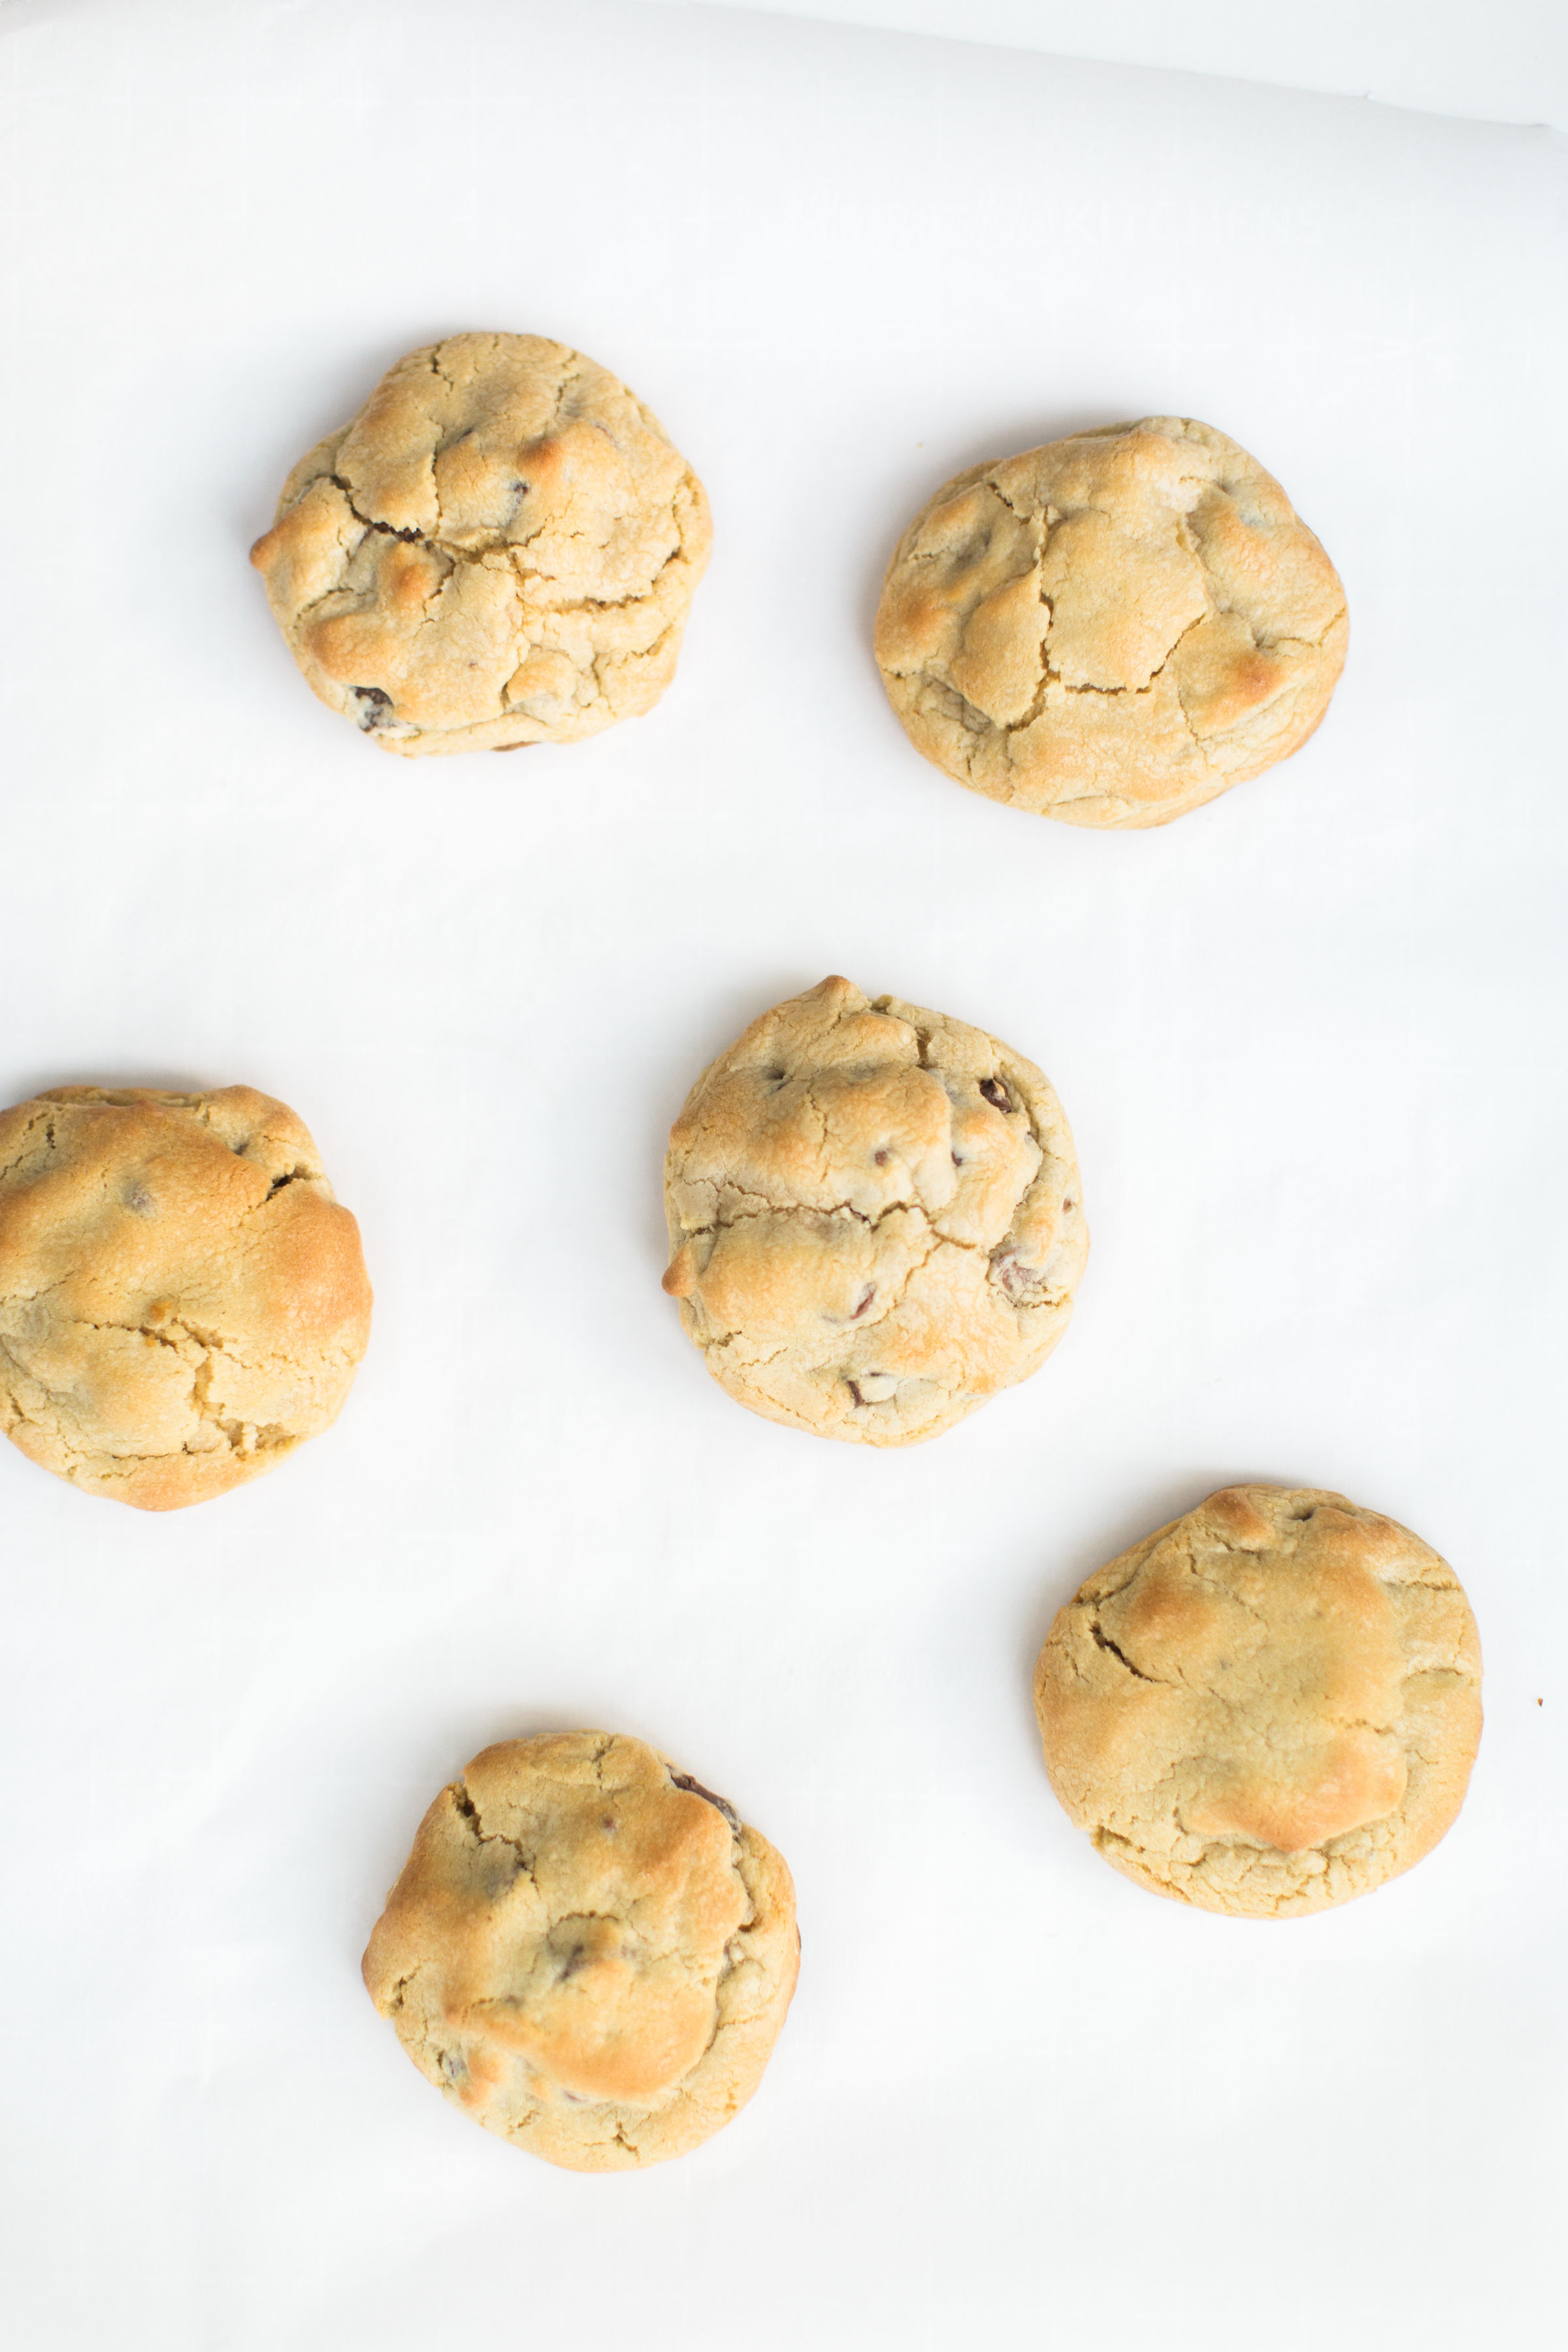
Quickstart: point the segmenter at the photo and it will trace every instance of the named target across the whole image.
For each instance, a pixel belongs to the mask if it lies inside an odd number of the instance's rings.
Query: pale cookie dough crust
[[[1047,1773],[1062,1805],[1110,1864],[1147,1888],[1212,1910],[1266,1918],[1315,1912],[1372,1890],[1421,1859],[1449,1828],[1460,1807],[1481,1730],[1479,1637],[1452,1569],[1408,1530],[1331,1492],[1247,1486],[1220,1491],[1089,1578],[1058,1616],[1038,1659],[1034,1685]]]
[[[727,1805],[644,1742],[599,1731],[501,1743],[479,1755],[431,1805],[363,1958],[364,1983],[417,2067],[452,2102],[486,2128],[554,2164],[586,2172],[630,2168],[681,2155],[723,2127],[755,2092],[791,2001],[800,1958],[792,1881],[781,1856]]]
[[[671,1260],[664,1280],[710,1371],[731,1395],[765,1417],[847,1442],[894,1446],[936,1436],[993,1394],[1036,1371],[1063,1334],[1087,1255],[1088,1235],[1072,1137],[1053,1088],[1034,1065],[982,1031],[885,995],[873,1003],[845,978],[833,977],[760,1017],[697,1081],[672,1130],[665,1179]]]
[[[174,1509],[220,1494],[268,1470],[336,1418],[367,1343],[372,1298],[354,1217],[335,1202],[308,1129],[287,1107],[243,1086],[191,1095],[75,1087],[49,1091],[0,1114],[0,1429],[31,1459],[87,1492],[150,1510]]]
[[[711,526],[704,490],[651,413],[610,373],[569,347],[531,335],[466,332],[410,354],[391,368],[352,424],[314,448],[287,479],[274,526],[251,550],[276,617],[304,676],[321,700],[350,718],[383,749],[409,756],[577,740],[651,709],[672,678],[691,596],[708,562]]]
[[[1291,754],[1320,724],[1345,659],[1345,596],[1333,567],[1276,481],[1227,436],[1188,418],[1153,417],[1079,435],[963,472],[940,488],[905,532],[888,568],[876,623],[875,653],[894,709],[918,750],[958,781],[1001,802],[1080,825],[1136,828],[1166,823]]]

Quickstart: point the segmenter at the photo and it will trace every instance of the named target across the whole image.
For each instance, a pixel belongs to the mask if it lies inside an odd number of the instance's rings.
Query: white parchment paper
[[[1224,76],[1275,86],[1371,97],[1384,103],[1489,121],[1568,127],[1568,14],[1558,0],[1315,0],[1310,8],[1262,8],[1251,0],[645,0],[645,5],[708,5],[825,20],[1104,61]]]
[[[443,2352],[469,2345],[970,2347],[1298,2352],[1537,2341],[1557,2292],[1563,1940],[1562,1419],[1562,166],[1550,139],[1336,100],[699,9],[497,0],[79,0],[0,15],[3,547],[0,572],[0,1099],[64,1081],[257,1084],[300,1109],[362,1225],[379,1301],[371,1353],[338,1428],[248,1492],[163,1519],[90,1502],[0,1447],[5,2181],[0,2304],[21,2352]],[[931,1446],[889,1456],[816,1442],[748,1416],[710,1382],[662,1294],[661,1142],[690,1078],[760,1009],[831,970],[985,1024],[1047,1069],[1077,1129],[1094,1248],[1072,1330],[1043,1372]],[[1089,1570],[1219,1484],[1251,1476],[1334,1486],[1410,1524],[1458,1568],[1486,1643],[1488,1732],[1462,1820],[1415,1873],[1343,1912],[1274,1927],[1187,1913],[1116,1877],[1058,1812],[1038,1763],[1027,1672],[1052,1612]],[[1115,837],[1036,821],[966,794],[912,753],[886,707],[867,641],[881,565],[912,507],[957,467],[1079,425],[1171,410],[1218,424],[1278,473],[1347,582],[1352,650],[1331,717],[1298,759],[1162,832]],[[488,325],[559,335],[625,375],[706,478],[718,537],[676,684],[656,714],[574,750],[405,763],[379,754],[309,696],[245,560],[289,467],[408,347]],[[701,2153],[639,2178],[558,2174],[476,2131],[419,2080],[358,1985],[358,1954],[428,1797],[489,1739],[584,1723],[650,1737],[764,1829],[795,1870],[805,1952],[798,2001],[755,2104]]]

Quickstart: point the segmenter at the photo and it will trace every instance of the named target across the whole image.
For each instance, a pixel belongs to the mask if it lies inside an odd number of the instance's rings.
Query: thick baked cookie
[[[1430,1548],[1394,1522],[1327,1492],[1251,1486],[1221,1490],[1090,1577],[1057,1617],[1036,1666],[1035,1693],[1049,1780],[1068,1812],[1113,1865],[1148,1888],[1212,1910],[1268,1918],[1316,1911],[1372,1890],[1421,1859],[1447,1831],[1462,1803],[1481,1727],[1479,1646],[1473,1616],[1454,1573]]]
[[[1231,439],[1192,419],[1153,417],[1079,435],[963,472],[940,488],[902,536],[886,574],[876,625],[875,651],[892,705],[917,749],[958,781],[999,801],[1078,824],[1131,828],[1163,824],[1285,758],[1308,739],[1324,714],[1345,656],[1345,598],[1334,568],[1279,485]]]
[[[1089,1243],[1071,1133],[1053,1089],[1035,1066],[981,1031],[884,995],[872,1003],[847,979],[833,977],[763,1015],[699,1077],[671,1132],[665,1186],[672,1258],[663,1281],[715,1379],[757,1413],[831,1437],[889,1446],[935,1436],[994,1393],[1037,1370],[1065,1330]]]
[[[251,550],[277,619],[312,690],[388,751],[411,755],[574,741],[651,709],[672,678],[691,595],[708,561],[711,530],[704,489],[650,412],[609,372],[566,346],[532,335],[465,332],[408,355],[388,372],[350,425],[319,444],[288,477],[273,527]]]
[[[75,1087],[52,1090],[0,1114],[0,1427],[31,1459],[88,1492],[151,1510],[174,1509],[219,1494],[273,1467],[299,1444],[330,1426],[344,1400],[367,1342],[372,1300],[354,1217],[335,1202],[308,1129],[286,1106],[243,1086],[195,1095]]]
[[[636,1738],[586,1731],[498,1744],[479,1755],[431,1805],[363,1958],[364,1983],[421,2073],[477,2123],[554,2164],[588,2172],[633,2168],[684,2154],[728,2123],[756,2090],[792,1998],[799,1958],[793,1886],[782,1857],[729,1806]]]

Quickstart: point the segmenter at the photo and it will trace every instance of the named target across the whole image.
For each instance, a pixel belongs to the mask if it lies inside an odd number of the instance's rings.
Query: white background
[[[1563,2067],[1564,1567],[1552,1456],[1562,1429],[1561,1071],[1563,173],[1550,139],[1336,100],[699,9],[79,0],[3,18],[4,541],[0,1100],[67,1080],[259,1085],[302,1112],[363,1231],[379,1299],[373,1348],[338,1428],[248,1491],[161,1519],[88,1499],[0,1447],[6,2151],[0,2299],[19,2352],[437,2352],[473,2344],[942,2347],[1016,2341],[1108,2352],[1414,2352],[1541,2340],[1558,2315]],[[889,1455],[819,1442],[750,1417],[709,1381],[662,1294],[661,1142],[690,1078],[759,1010],[832,970],[984,1024],[1047,1067],[1077,1129],[1094,1247],[1072,1329],[1042,1373],[929,1446]],[[1430,1860],[1371,1899],[1303,1923],[1237,1923],[1157,1901],[1109,1871],[1056,1807],[1039,1767],[1027,1673],[1052,1612],[1090,1569],[1218,1484],[1250,1476],[1334,1486],[1414,1526],[1459,1569],[1486,1643],[1488,1732],[1462,1820]],[[1079,833],[970,796],[913,754],[887,709],[867,645],[879,570],[908,513],[953,469],[1076,426],[1169,410],[1216,423],[1275,469],[1344,574],[1352,649],[1330,719],[1296,760],[1163,832]],[[401,763],[313,702],[245,561],[289,466],[408,347],[472,325],[553,333],[612,366],[655,406],[710,488],[718,537],[676,684],[656,713],[579,748]],[[703,2151],[639,2177],[561,2174],[479,2133],[418,2078],[359,1987],[358,1955],[426,1800],[488,1740],[584,1723],[648,1736],[740,1805],[795,1870],[805,1950],[799,1998],[755,2103]]]
[[[649,0],[649,5],[709,5],[995,43],[1058,54],[1235,77],[1284,86],[1370,96],[1385,103],[1490,120],[1568,127],[1568,8],[1562,0],[1310,0],[1310,5],[1268,6],[1251,0]]]

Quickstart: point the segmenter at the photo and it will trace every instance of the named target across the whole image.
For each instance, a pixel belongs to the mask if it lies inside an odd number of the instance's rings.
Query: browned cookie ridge
[[[699,1077],[672,1130],[665,1179],[671,1258],[664,1281],[713,1375],[732,1396],[763,1416],[847,1442],[894,1446],[931,1437],[1040,1366],[1066,1328],[1089,1241],[1072,1137],[1053,1088],[1034,1065],[984,1032],[885,995],[872,1002],[847,980],[833,976],[761,1017]]]
[[[212,1497],[269,1469],[336,1418],[367,1344],[372,1299],[354,1217],[335,1201],[308,1129],[287,1107],[246,1087],[191,1094],[73,1087],[50,1091],[0,1114],[0,1429],[30,1458],[87,1492],[158,1511]]]
[[[606,369],[563,345],[531,334],[462,333],[407,355],[388,372],[353,422],[311,450],[286,481],[274,526],[251,551],[276,617],[312,690],[387,751],[413,756],[577,740],[651,709],[672,678],[690,600],[708,561],[711,530],[704,489],[651,413]]]
[[[1187,418],[1152,417],[1071,436],[960,474],[938,490],[904,533],[888,568],[876,624],[876,655],[893,707],[917,749],[958,781],[1001,802],[1084,826],[1142,827],[1166,823],[1291,754],[1321,722],[1345,658],[1345,597],[1333,566],[1276,480],[1226,435]]]
[[[793,1886],[782,1857],[728,1805],[640,1740],[588,1731],[502,1743],[479,1755],[429,1808],[363,1958],[365,1985],[422,2074],[485,2128],[557,2165],[588,2171],[629,2168],[684,2154],[727,2124],[757,2088],[789,2005],[799,1965]]]
[[[1270,1918],[1320,1910],[1375,1888],[1422,1858],[1450,1826],[1461,1805],[1480,1733],[1480,1656],[1475,1622],[1453,1570],[1407,1529],[1331,1492],[1251,1486],[1223,1489],[1089,1578],[1058,1616],[1037,1663],[1035,1694],[1048,1777],[1067,1811],[1114,1866],[1149,1889],[1213,1910]]]

